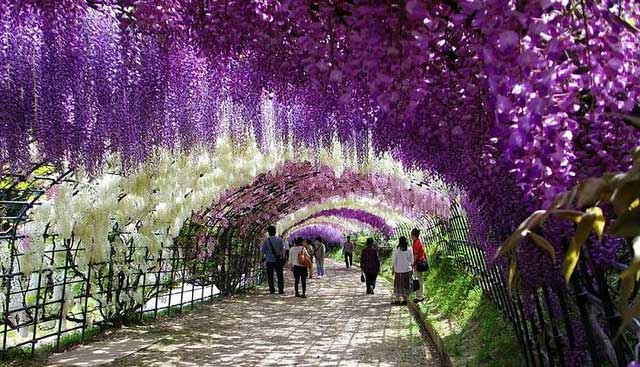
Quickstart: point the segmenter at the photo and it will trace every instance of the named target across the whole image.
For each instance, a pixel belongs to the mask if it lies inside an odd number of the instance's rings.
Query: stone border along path
[[[414,320],[407,307],[391,306],[391,285],[381,278],[374,296],[367,296],[358,269],[345,269],[343,264],[326,259],[326,278],[308,280],[307,299],[294,298],[291,272],[286,273],[286,296],[270,295],[267,289],[261,288],[257,291],[224,299],[211,304],[207,304],[189,314],[158,320],[148,324],[119,331],[101,341],[50,357],[49,366],[89,366],[93,365],[114,366],[391,366],[439,366],[440,362],[432,345],[425,345]]]

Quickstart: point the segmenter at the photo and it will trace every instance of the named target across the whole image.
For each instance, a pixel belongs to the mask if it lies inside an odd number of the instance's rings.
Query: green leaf
[[[564,192],[556,196],[550,207],[550,210],[563,208],[566,207],[572,203],[575,198],[577,191],[576,186],[569,191]]]
[[[640,270],[640,261],[634,260],[619,276],[621,280],[620,291],[620,295],[618,301],[618,310],[622,313],[625,308],[635,286],[635,283],[638,277],[638,273]]]
[[[564,210],[558,209],[552,211],[553,215],[555,215],[561,218],[572,221],[576,223],[578,223],[584,214],[584,212],[575,210],[563,209]]]
[[[554,264],[556,263],[556,253],[554,248],[546,239],[539,235],[533,232],[529,232],[528,234],[532,239],[536,245],[547,251],[552,259]]]
[[[606,181],[602,178],[590,178],[578,184],[577,199],[577,204],[578,208],[582,208],[595,205],[599,201],[602,194],[608,189],[608,185]]]
[[[565,256],[563,263],[563,271],[565,282],[568,284],[572,274],[579,260],[581,248],[592,230],[595,218],[593,214],[587,214],[583,215],[578,224],[573,238]]]
[[[615,210],[616,214],[620,215],[630,208],[632,203],[640,197],[640,180],[631,180],[623,183],[620,187],[616,189],[611,199]]]
[[[636,128],[636,129],[640,129],[640,117],[638,117],[626,114],[615,114],[617,115],[630,125]]]
[[[629,307],[622,310],[621,314],[623,319],[619,330],[615,338],[616,338],[623,332],[626,327],[632,320],[640,315],[640,293],[634,300]]]
[[[614,235],[624,237],[634,237],[640,235],[640,208],[636,208],[636,209],[628,211],[622,214],[610,227],[608,233]]]
[[[593,230],[597,236],[599,240],[602,240],[602,236],[604,231],[605,224],[605,220],[603,212],[601,208],[597,207],[593,207],[586,210],[587,213],[594,215]]]
[[[494,260],[501,256],[507,256],[511,254],[530,230],[539,226],[545,217],[546,211],[544,210],[538,210],[532,214],[520,224],[516,230],[500,245],[494,257]]]
[[[494,256],[494,260],[501,256],[507,256],[512,253],[523,238],[522,231],[516,231],[509,236],[500,246],[498,250]]]
[[[508,286],[510,290],[513,289],[513,285],[514,286],[517,273],[517,263],[516,256],[512,256],[510,261],[509,270],[508,282]]]

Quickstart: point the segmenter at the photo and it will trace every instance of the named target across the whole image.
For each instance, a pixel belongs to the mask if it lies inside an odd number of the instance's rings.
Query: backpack
[[[310,267],[311,265],[311,261],[307,255],[305,255],[305,253],[304,248],[298,255],[298,262],[301,266],[306,267]]]

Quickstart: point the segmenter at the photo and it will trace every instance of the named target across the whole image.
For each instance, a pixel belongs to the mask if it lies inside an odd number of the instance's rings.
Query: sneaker
[[[296,292],[295,297],[301,297],[301,295],[297,293]]]
[[[370,294],[373,295],[374,295],[374,289],[371,289],[371,290]]]
[[[424,298],[419,299],[417,298],[416,298],[412,300],[414,301],[412,302],[416,303],[423,302],[424,300]]]
[[[396,306],[401,304],[401,302],[397,301],[392,301],[391,304],[392,305]]]
[[[280,295],[284,295],[286,293],[283,291],[277,293]]]
[[[302,294],[304,295],[298,296],[301,298],[307,298],[306,295]]]
[[[403,302],[399,303],[400,305],[405,306],[408,304],[407,301],[401,301]]]

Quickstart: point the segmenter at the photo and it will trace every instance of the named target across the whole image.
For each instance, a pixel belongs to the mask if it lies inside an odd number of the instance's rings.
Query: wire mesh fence
[[[0,181],[0,310],[2,316],[0,335],[3,355],[13,349],[27,349],[32,355],[37,347],[47,345],[59,350],[65,337],[72,334],[84,338],[87,330],[180,311],[219,296],[230,294],[257,285],[263,278],[258,246],[251,241],[239,241],[218,226],[211,226],[207,232],[219,237],[214,248],[203,252],[190,233],[196,224],[186,223],[180,237],[170,243],[163,243],[157,248],[129,236],[126,230],[114,226],[109,236],[108,255],[101,261],[87,261],[87,252],[96,250],[91,244],[86,244],[74,238],[63,239],[48,229],[42,239],[32,239],[22,234],[22,228],[29,223],[29,211],[42,202],[41,197],[62,181],[73,182],[69,172],[59,174],[57,170],[44,166],[36,166],[27,174],[1,176]]]
[[[525,366],[624,366],[633,358],[634,346],[637,342],[637,326],[633,325],[619,335],[620,315],[615,311],[612,288],[616,281],[603,270],[582,265],[578,272],[572,278],[570,286],[559,284],[541,286],[534,289],[509,289],[507,278],[508,266],[491,258],[487,259],[485,250],[481,248],[477,239],[471,237],[465,215],[459,207],[453,207],[453,215],[447,222],[426,217],[416,223],[417,227],[422,229],[425,245],[438,248],[428,250],[452,257],[459,271],[470,272],[492,302],[512,326],[522,350]],[[397,234],[409,238],[412,227],[405,225],[398,227]]]

